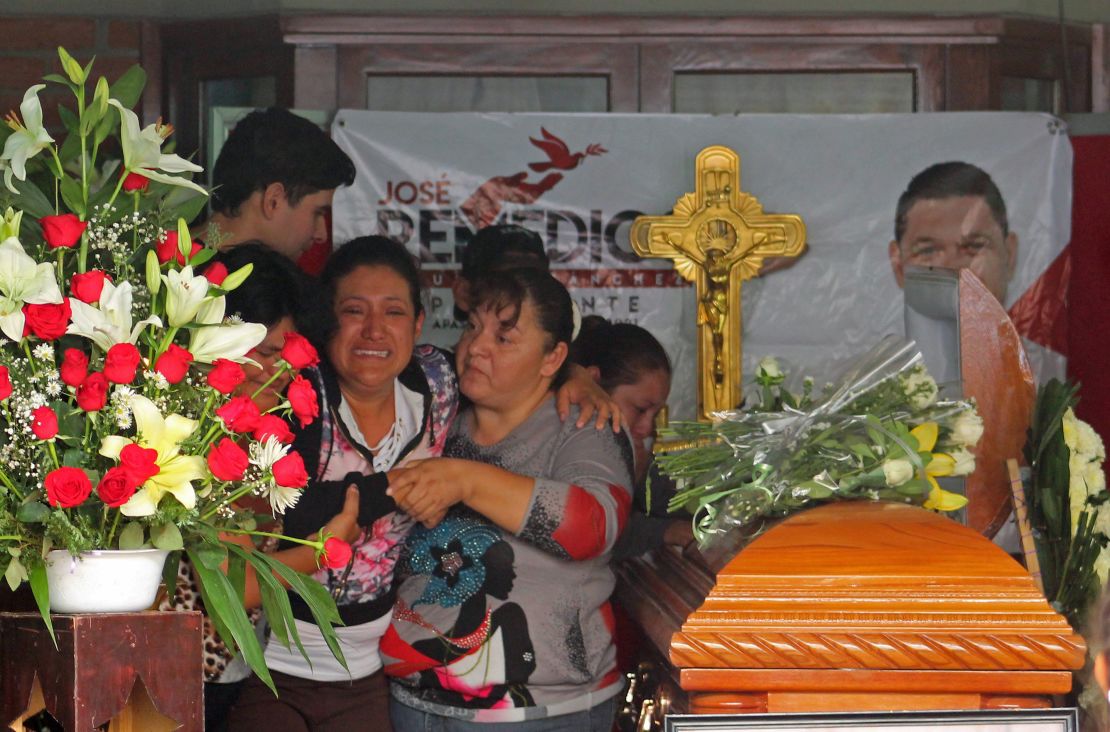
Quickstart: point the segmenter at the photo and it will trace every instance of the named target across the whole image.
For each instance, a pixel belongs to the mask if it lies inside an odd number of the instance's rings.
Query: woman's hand
[[[694,545],[694,536],[691,522],[687,519],[673,519],[666,527],[663,534],[663,544],[678,547],[684,550]]]
[[[561,419],[565,420],[569,414],[570,405],[577,405],[581,411],[576,426],[582,427],[589,423],[592,416],[596,413],[595,429],[602,429],[611,418],[614,433],[620,432],[621,423],[621,412],[619,407],[591,376],[587,370],[576,364],[571,364],[566,382],[556,392],[556,406]]]
[[[355,484],[350,484],[346,490],[344,504],[341,512],[335,515],[323,528],[320,533],[325,536],[333,536],[349,543],[357,539],[361,530],[357,522],[359,510],[359,490]]]
[[[465,467],[474,463],[447,458],[434,458],[425,460],[413,460],[400,469],[390,470],[387,494],[393,497],[399,507],[414,519],[429,528],[436,526],[444,517],[451,506],[467,499],[469,482]]]

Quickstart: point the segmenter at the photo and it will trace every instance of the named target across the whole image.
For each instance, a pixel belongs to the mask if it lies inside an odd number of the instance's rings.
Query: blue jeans
[[[390,699],[390,714],[394,732],[490,732],[500,727],[515,732],[612,732],[619,694],[585,711],[535,720],[499,723],[465,721],[428,713],[414,709],[394,699]]]

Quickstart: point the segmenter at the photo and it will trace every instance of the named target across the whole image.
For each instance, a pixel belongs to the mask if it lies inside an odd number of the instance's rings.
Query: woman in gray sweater
[[[420,729],[469,730],[488,722],[511,722],[513,730],[610,730],[621,678],[615,662],[612,612],[608,602],[614,583],[609,554],[628,514],[631,497],[632,450],[625,436],[575,426],[575,420],[560,421],[552,395],[563,374],[573,327],[570,299],[565,289],[546,272],[512,270],[494,275],[474,289],[479,295],[456,355],[460,388],[471,404],[456,420],[441,458],[419,461],[391,479],[390,494],[421,525],[410,536],[400,571],[404,574],[392,623],[380,645],[387,675],[393,676],[391,716],[396,730]]]

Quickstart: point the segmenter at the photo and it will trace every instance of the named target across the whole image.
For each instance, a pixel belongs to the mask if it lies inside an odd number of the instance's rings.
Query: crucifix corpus
[[[710,419],[713,412],[736,408],[742,399],[741,349],[741,281],[756,277],[766,257],[797,257],[805,249],[806,229],[800,216],[789,214],[765,214],[757,198],[740,190],[740,158],[733,150],[719,145],[703,149],[697,156],[695,192],[683,194],[677,201],[670,216],[638,216],[630,231],[631,246],[639,256],[671,259],[681,276],[696,284],[698,307],[698,379],[697,412],[699,419]]]

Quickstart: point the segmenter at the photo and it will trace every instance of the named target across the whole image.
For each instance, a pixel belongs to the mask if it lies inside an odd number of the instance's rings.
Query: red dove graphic
[[[550,169],[567,170],[573,169],[588,155],[600,156],[608,151],[599,144],[589,144],[585,151],[571,154],[569,148],[563,140],[541,127],[542,139],[529,138],[531,143],[546,153],[550,161],[529,164],[529,168],[536,172],[543,172]]]

